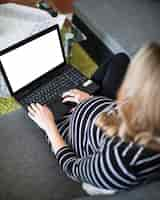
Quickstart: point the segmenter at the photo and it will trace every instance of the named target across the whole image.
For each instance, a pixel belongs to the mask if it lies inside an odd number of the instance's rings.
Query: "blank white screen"
[[[0,58],[5,71],[12,88],[13,91],[15,92],[26,85],[30,83],[45,73],[56,67],[60,64],[64,62],[63,54],[62,51],[58,35],[58,32],[59,31],[55,30],[42,36],[12,51],[1,56]]]

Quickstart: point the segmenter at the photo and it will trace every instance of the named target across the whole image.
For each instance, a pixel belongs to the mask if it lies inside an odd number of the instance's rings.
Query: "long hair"
[[[128,70],[121,86],[118,93],[117,97],[118,113],[113,112],[113,113],[109,115],[106,113],[101,113],[96,121],[96,125],[104,130],[105,133],[109,135],[117,135],[127,140],[131,140],[135,142],[143,145],[149,148],[160,151],[160,44],[154,42],[147,44],[139,50],[129,65]]]

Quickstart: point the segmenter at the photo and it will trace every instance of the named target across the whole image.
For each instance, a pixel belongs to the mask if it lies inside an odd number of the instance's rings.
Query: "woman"
[[[125,190],[136,186],[143,183],[154,173],[160,169],[160,97],[159,93],[160,81],[160,45],[156,43],[150,43],[141,49],[136,55],[131,62],[124,80],[118,94],[118,100],[114,102],[105,97],[93,97],[86,93],[76,90],[67,91],[63,96],[65,101],[81,102],[76,107],[72,113],[65,116],[63,120],[57,124],[55,123],[54,116],[47,107],[39,104],[31,104],[28,109],[30,118],[38,124],[46,133],[51,143],[53,151],[60,165],[66,174],[73,179],[88,184],[86,190],[91,186],[95,186],[94,189],[98,188],[105,189],[100,191],[106,193],[113,193],[120,190]],[[91,194],[95,194],[95,189]]]

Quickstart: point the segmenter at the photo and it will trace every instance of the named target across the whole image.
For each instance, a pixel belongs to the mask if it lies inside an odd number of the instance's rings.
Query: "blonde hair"
[[[129,65],[126,75],[118,93],[117,102],[126,102],[119,106],[118,114],[112,113],[110,116],[105,113],[101,113],[96,121],[96,125],[104,130],[105,133],[111,135],[118,135],[123,138],[136,142],[152,149],[160,151],[160,91],[159,93],[160,87],[160,44],[154,42],[147,44],[139,50]]]

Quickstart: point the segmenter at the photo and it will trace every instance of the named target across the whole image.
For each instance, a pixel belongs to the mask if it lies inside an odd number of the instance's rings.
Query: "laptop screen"
[[[0,57],[2,65],[12,88],[13,92],[15,92],[38,78],[44,74],[60,65],[62,63],[64,63],[64,59],[60,41],[57,28],[54,30],[44,35],[13,50],[1,56]]]

